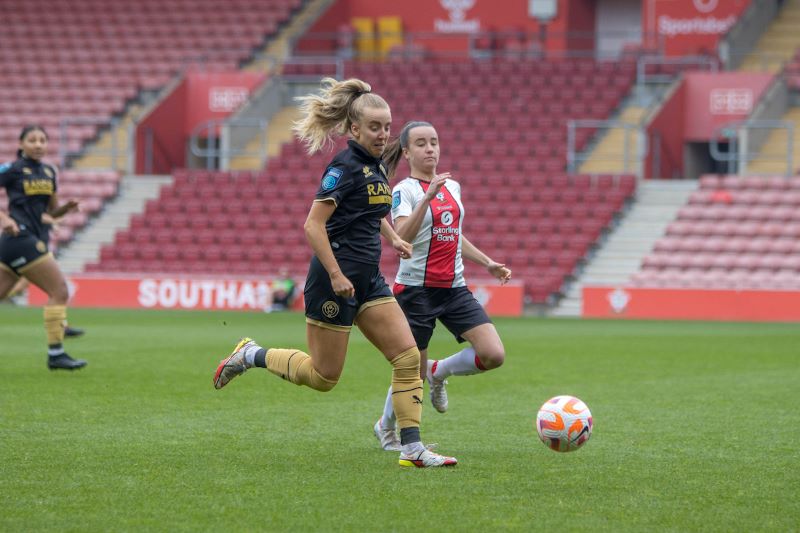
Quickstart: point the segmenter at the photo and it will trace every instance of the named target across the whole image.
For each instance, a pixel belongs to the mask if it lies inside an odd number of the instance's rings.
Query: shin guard
[[[421,418],[422,408],[423,386],[419,371],[420,361],[420,352],[416,346],[397,355],[391,362],[393,367],[392,382],[392,400],[397,420],[397,424],[400,429],[411,427],[419,427]]]
[[[44,314],[44,325],[46,333],[48,346],[61,345],[64,338],[64,328],[63,324],[66,319],[66,306],[62,305],[49,305],[44,307],[43,316]]]

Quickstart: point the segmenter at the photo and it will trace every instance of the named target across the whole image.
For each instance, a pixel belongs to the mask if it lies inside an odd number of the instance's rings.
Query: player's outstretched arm
[[[466,259],[485,267],[491,275],[500,281],[502,286],[509,281],[511,277],[511,271],[503,264],[495,262],[473,244],[462,234],[462,256]]]
[[[412,245],[401,237],[392,227],[388,220],[384,218],[381,222],[381,227],[380,229],[381,235],[391,243],[398,256],[404,259],[411,257],[412,249]]]

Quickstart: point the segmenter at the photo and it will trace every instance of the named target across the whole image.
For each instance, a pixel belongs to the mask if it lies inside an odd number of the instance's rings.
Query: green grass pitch
[[[371,429],[381,410],[392,367],[355,331],[343,375],[335,390],[325,395],[287,383],[262,370],[252,370],[221,391],[213,390],[212,375],[218,362],[242,335],[252,336],[266,346],[305,347],[305,323],[301,314],[71,310],[71,323],[89,330],[85,337],[67,341],[68,352],[91,363],[76,373],[50,372],[45,366],[41,309],[0,307],[0,531],[759,531],[796,531],[800,526],[800,463],[797,398],[800,387],[800,327],[795,324],[759,324],[503,319],[495,321],[507,348],[507,364],[487,375],[450,378],[450,411],[442,416],[425,404],[422,437],[461,461],[454,469],[417,470],[398,467],[396,454],[380,450]],[[540,403],[557,394],[573,394],[587,402],[595,418],[594,435],[583,449],[567,455],[550,451],[535,437],[534,420]],[[454,341],[440,326],[431,345],[431,353],[448,354],[457,349]]]

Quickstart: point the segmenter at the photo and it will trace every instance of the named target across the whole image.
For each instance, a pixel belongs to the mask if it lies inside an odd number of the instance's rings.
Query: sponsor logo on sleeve
[[[3,163],[1,164],[0,165],[0,173],[4,172],[10,168],[12,166],[11,163]]]
[[[326,172],[322,180],[322,186],[323,190],[330,190],[334,188],[337,184],[343,173],[343,171],[337,168],[329,167]]]
[[[393,209],[398,208],[401,202],[401,191],[397,191],[393,193],[392,206]]]

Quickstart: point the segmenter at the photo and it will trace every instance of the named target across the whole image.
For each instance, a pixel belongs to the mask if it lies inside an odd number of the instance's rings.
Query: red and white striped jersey
[[[464,209],[461,200],[461,189],[458,182],[448,179],[428,207],[418,233],[411,243],[414,248],[410,259],[401,259],[395,282],[401,285],[435,287],[460,287],[466,285],[461,252],[462,242],[461,237]],[[396,184],[393,190],[392,219],[410,216],[413,210],[423,199],[430,183],[409,177]]]

